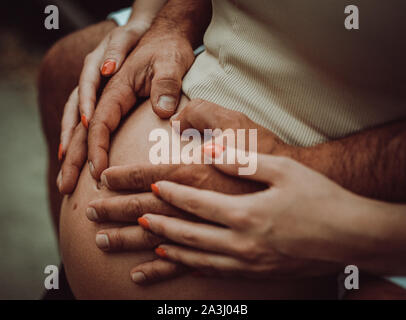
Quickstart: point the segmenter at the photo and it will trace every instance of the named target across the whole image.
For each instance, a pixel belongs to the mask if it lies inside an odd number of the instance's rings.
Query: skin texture
[[[64,107],[73,89],[77,86],[85,57],[90,52],[100,43],[107,33],[117,26],[113,21],[104,21],[71,34],[57,42],[47,53],[43,60],[38,78],[39,104],[43,130],[47,141],[48,149],[48,175],[47,180],[51,211],[55,229],[58,229],[59,223],[59,215],[62,197],[55,185],[55,183],[61,164],[58,160],[59,139],[61,132],[61,123]]]
[[[193,48],[202,43],[203,35],[209,22],[211,14],[211,6],[209,1],[201,0],[170,0],[159,13],[150,29],[142,38],[137,46],[129,55],[118,73],[113,76],[104,89],[91,122],[82,117],[83,127],[89,127],[88,138],[82,128],[73,133],[72,142],[68,149],[58,182],[59,190],[65,194],[71,193],[75,187],[79,173],[85,161],[89,159],[92,176],[96,179],[100,178],[101,172],[108,167],[108,153],[110,145],[110,136],[117,128],[121,120],[133,107],[141,97],[150,97],[154,111],[160,118],[167,118],[174,114],[177,107],[181,91],[182,79],[194,61]]]
[[[134,265],[156,258],[152,252],[130,252],[107,254],[97,248],[94,241],[96,232],[102,228],[109,226],[105,224],[98,225],[91,222],[86,218],[85,213],[88,204],[91,200],[110,196],[115,194],[103,188],[99,190],[96,182],[90,175],[87,164],[81,174],[77,188],[71,196],[65,198],[61,212],[60,235],[60,247],[68,279],[74,293],[78,298],[147,299],[218,299],[222,298],[237,299],[266,298],[310,298],[317,297],[321,298],[334,297],[335,293],[335,278],[330,281],[325,279],[277,280],[257,282],[253,280],[205,278],[196,278],[187,276],[145,287],[138,286],[130,280],[129,272]],[[152,111],[150,103],[147,102],[139,107],[126,121],[120,128],[113,141],[109,159],[112,165],[121,165],[141,163],[146,163],[149,145],[147,138],[151,128],[169,128],[169,122],[158,119]]]
[[[51,171],[50,169],[49,182],[51,191],[52,207],[56,221],[58,218],[60,196],[57,195],[54,185],[59,166],[55,164],[56,155],[58,148],[58,140],[54,138],[59,136],[60,129],[59,124],[62,112],[62,108],[67,98],[77,83],[84,56],[93,49],[109,30],[114,27],[114,23],[110,22],[106,22],[96,26],[92,27],[85,31],[69,37],[68,41],[65,41],[58,46],[54,47],[46,59],[40,81],[40,97],[42,110],[43,121],[47,138],[49,143]],[[341,159],[342,151],[349,147],[353,150],[359,150],[363,145],[364,140],[361,134],[356,141],[348,138],[347,143],[340,144],[337,152],[333,149],[322,147],[323,156],[329,159]],[[402,145],[401,130],[389,131],[389,135],[379,135],[385,138],[380,141],[380,145],[395,150]],[[344,177],[347,183],[351,183],[350,165],[354,159],[350,158],[346,163],[343,172],[330,173],[338,178]],[[368,141],[373,142],[376,136],[372,129]],[[378,160],[381,162],[385,160],[384,153],[379,153],[380,156]],[[357,157],[356,164],[362,166],[362,158]],[[367,162],[372,164],[378,157],[373,157]],[[363,192],[366,186],[357,186]],[[94,233],[93,238],[89,237],[89,241],[94,243]],[[311,156],[309,153],[308,158],[303,158],[309,162]],[[402,153],[397,159],[402,160]],[[382,131],[388,132],[386,128],[382,128]],[[114,267],[110,269],[115,275]],[[375,184],[369,183],[368,187]],[[75,248],[80,250],[80,245]],[[402,129],[402,125],[396,127]],[[90,179],[88,183],[94,183]],[[72,210],[76,206],[73,203]],[[380,171],[381,174],[387,171]],[[337,153],[341,157],[336,157]],[[398,177],[403,177],[401,173]],[[77,230],[72,227],[72,231]],[[81,272],[79,268],[75,270]],[[398,150],[404,150],[403,147]],[[366,153],[360,153],[360,156]],[[356,180],[357,176],[352,178]],[[83,222],[84,225],[89,222]]]
[[[138,41],[142,36],[150,27],[153,19],[167,0],[142,0],[134,2],[132,14],[127,24],[123,26],[117,27],[110,31],[94,50],[86,56],[80,78],[79,84],[74,90],[66,103],[62,123],[61,142],[58,153],[59,161],[65,155],[75,129],[80,120],[87,128],[94,113],[97,95],[98,91],[103,84],[103,77],[108,78],[114,75],[120,68],[129,53],[136,45]]]
[[[207,268],[214,273],[231,272],[241,276],[268,277],[282,273],[297,276],[303,272],[302,267],[311,259],[327,261],[344,265],[353,263],[363,270],[383,275],[406,274],[406,257],[404,246],[406,239],[404,233],[406,226],[406,206],[374,201],[356,195],[345,190],[323,176],[288,158],[259,154],[252,154],[252,159],[258,159],[258,167],[254,175],[240,177],[268,183],[268,190],[242,195],[230,195],[198,189],[166,181],[155,182],[154,193],[169,203],[194,215],[223,226],[215,226],[162,215],[147,214],[142,217],[142,226],[160,236],[187,247],[171,245],[160,245],[157,252],[170,260],[200,269]],[[228,174],[237,176],[239,168],[244,166],[237,164],[215,164],[215,167]],[[222,154],[227,154],[228,148]]]

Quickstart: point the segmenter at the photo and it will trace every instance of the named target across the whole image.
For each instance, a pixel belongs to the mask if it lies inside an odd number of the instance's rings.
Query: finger
[[[146,285],[154,283],[165,280],[171,279],[176,277],[187,272],[187,268],[184,266],[166,260],[159,259],[141,264],[131,270],[130,275],[132,280],[137,284],[142,285]]]
[[[93,177],[98,180],[102,171],[108,167],[108,153],[110,145],[110,135],[118,126],[122,117],[133,107],[136,101],[136,97],[133,89],[130,85],[128,79],[119,72],[109,81],[103,93],[89,127],[88,150],[90,171]]]
[[[113,190],[130,190],[138,192],[147,191],[151,191],[151,184],[156,181],[165,179],[170,180],[176,173],[176,169],[180,167],[180,165],[158,165],[146,164],[144,165],[134,165],[110,167],[104,171],[101,177],[102,183],[110,189]]]
[[[150,249],[155,247],[159,244],[163,242],[163,238],[160,237],[146,230],[139,226],[127,226],[129,227],[107,229],[100,231],[96,234],[96,244],[99,249],[105,251],[109,251],[113,252],[120,251],[126,251],[141,250]]]
[[[87,152],[87,147],[86,143],[87,133],[86,129],[80,124],[78,124],[75,129],[72,139],[67,151],[66,156],[61,168],[60,175],[57,182],[59,190],[62,194],[69,194],[73,192],[75,188],[76,184],[82,168],[86,160]]]
[[[76,87],[71,94],[64,108],[64,112],[61,125],[61,142],[60,147],[58,151],[58,157],[60,161],[61,161],[66,152],[67,149],[72,138],[73,134],[75,128],[79,122],[79,104],[78,87]]]
[[[170,240],[179,244],[186,245],[194,248],[233,255],[241,255],[241,237],[238,236],[236,232],[230,229],[202,223],[191,222],[176,218],[168,217],[161,215],[147,214],[138,220],[141,226],[162,237]]]
[[[182,83],[182,79],[186,71],[180,64],[168,57],[167,60],[154,62],[154,75],[151,84],[151,100],[154,112],[161,118],[168,118],[174,114],[177,108],[179,101]]]
[[[193,128],[203,133],[205,129],[219,129],[223,130],[228,129],[239,129],[252,127],[253,128],[258,128],[258,126],[243,114],[236,111],[232,111],[211,102],[200,99],[194,99],[189,101],[179,114],[175,117],[171,119],[171,122],[176,121],[180,121],[180,131],[182,132],[189,128]]]
[[[122,222],[136,222],[138,218],[139,218],[146,213],[156,213],[179,217],[183,216],[180,210],[159,199],[151,193],[139,193],[141,194],[119,196],[101,199],[90,202],[86,212],[88,219],[95,222],[111,221]]]
[[[160,257],[175,262],[180,263],[191,268],[201,270],[209,273],[232,274],[244,272],[250,269],[250,265],[233,257],[218,254],[210,253],[174,245],[160,245],[155,251]]]
[[[280,181],[293,167],[293,160],[285,157],[276,156],[258,153],[250,151],[247,156],[245,150],[242,150],[230,148],[225,148],[222,154],[216,154],[216,158],[223,157],[224,161],[213,161],[213,165],[218,169],[227,174],[266,183],[272,185]],[[213,149],[212,145],[206,145],[204,148],[204,152],[207,156],[213,153]],[[247,163],[255,169],[248,174],[244,174],[241,170],[247,169]],[[240,158],[239,153],[244,153],[245,160],[243,164],[238,159]],[[221,148],[216,147],[216,152],[221,152]],[[237,154],[237,159],[235,158]]]
[[[118,27],[112,32],[108,42],[102,59],[103,63],[100,70],[101,75],[105,77],[110,77],[119,70],[129,51],[135,46],[137,42],[140,37],[140,33],[136,32],[135,30],[124,27]]]
[[[207,190],[203,190],[167,181],[160,181],[153,184],[156,186],[155,190],[161,198],[176,207],[182,209],[187,212],[192,213],[203,219],[229,226],[232,226],[235,219],[235,212],[243,205],[239,203],[239,198],[235,196],[229,195]]]
[[[87,56],[84,62],[84,65],[80,76],[79,85],[79,104],[82,123],[88,130],[89,122],[93,116],[96,103],[96,95],[101,81],[100,76],[99,67],[101,63],[102,56],[105,45],[104,41],[98,48]]]

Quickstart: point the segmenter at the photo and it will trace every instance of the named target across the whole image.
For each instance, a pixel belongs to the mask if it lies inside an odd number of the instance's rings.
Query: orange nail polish
[[[160,194],[158,186],[155,184],[151,184],[151,189],[154,195],[155,194],[156,196],[160,196]]]
[[[139,225],[143,227],[143,228],[148,230],[150,229],[149,222],[148,220],[142,217],[141,218],[137,218],[139,219],[137,220]]]
[[[58,150],[58,160],[61,161],[62,161],[64,155],[63,153],[63,149],[62,144],[60,144]]]
[[[225,147],[221,145],[215,144],[208,144],[204,146],[204,150],[203,150],[206,156],[207,156],[210,158],[219,158],[225,149]]]
[[[156,247],[155,252],[159,257],[163,258],[167,258],[167,254],[165,250],[162,248],[157,248]]]
[[[109,60],[105,61],[102,67],[101,74],[104,76],[110,76],[114,71],[116,67],[116,62],[112,60]]]
[[[81,120],[81,121],[83,125],[87,130],[88,128],[88,121],[85,115],[83,114],[82,113]]]

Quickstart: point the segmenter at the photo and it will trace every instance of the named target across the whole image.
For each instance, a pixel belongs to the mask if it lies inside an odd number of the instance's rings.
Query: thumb
[[[182,81],[185,71],[183,67],[174,62],[169,62],[165,63],[155,63],[154,68],[155,70],[151,85],[151,99],[153,110],[159,117],[164,119],[172,116],[175,112],[179,103]]]

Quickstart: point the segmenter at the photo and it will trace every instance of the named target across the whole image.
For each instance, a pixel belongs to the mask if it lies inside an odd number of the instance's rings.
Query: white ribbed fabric
[[[183,81],[183,91],[190,98],[199,98],[213,102],[230,109],[243,112],[256,122],[271,130],[286,142],[295,145],[310,146],[332,139],[341,137],[365,128],[390,121],[406,115],[405,101],[395,97],[389,97],[374,91],[361,91],[342,84],[327,73],[326,61],[331,61],[331,66],[343,74],[342,67],[352,63],[350,53],[358,54],[366,48],[357,48],[357,42],[352,39],[357,31],[349,31],[344,28],[344,4],[335,9],[337,14],[331,11],[332,1],[255,0],[251,1],[235,0],[213,0],[213,19],[205,35],[204,42],[206,49],[197,59]],[[336,44],[323,32],[323,28],[332,28],[331,34],[338,34],[340,43],[352,45],[350,52],[346,46],[339,51],[340,46]],[[309,4],[315,9],[313,15],[322,17],[312,20],[312,15],[303,18],[303,13]],[[357,80],[362,66],[356,70],[344,70],[350,81],[353,74]],[[316,65],[313,60],[321,61],[324,69]],[[295,49],[295,34],[300,50]],[[312,31],[306,33],[306,27]],[[320,4],[328,2],[324,7]],[[316,42],[320,36],[320,43]]]

